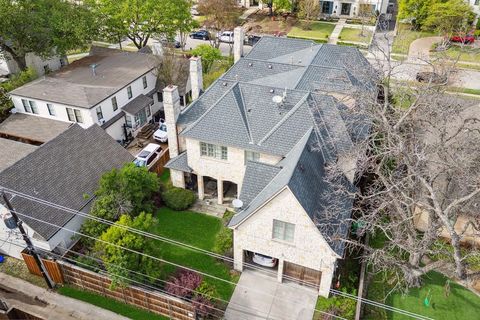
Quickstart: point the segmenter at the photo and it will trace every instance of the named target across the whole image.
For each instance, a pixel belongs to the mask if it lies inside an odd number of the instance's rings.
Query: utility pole
[[[28,251],[34,258],[39,269],[47,284],[50,289],[54,288],[55,284],[50,278],[46,269],[34,247],[28,235],[23,227],[23,223],[18,217],[10,201],[7,197],[4,191],[2,191],[2,195],[3,199],[15,222],[16,227],[20,230],[24,240],[26,242]]]

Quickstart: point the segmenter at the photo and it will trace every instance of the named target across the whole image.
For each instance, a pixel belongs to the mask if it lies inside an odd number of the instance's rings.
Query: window
[[[129,87],[128,85],[127,90],[128,99],[131,99],[133,95],[132,93],[132,89],[130,85]]]
[[[132,128],[132,121],[131,116],[126,115],[128,116],[125,117],[126,121],[126,125],[128,128]]]
[[[28,100],[31,110],[32,113],[36,114],[40,113],[38,111],[37,105],[36,107],[36,102],[34,101],[29,100],[29,102]]]
[[[48,111],[51,116],[55,116],[56,115],[55,112],[53,105],[49,103],[47,103],[47,107]]]
[[[475,5],[479,5],[480,4],[480,0],[475,0],[474,6]]]
[[[151,111],[150,106],[147,106],[146,109],[146,116],[149,117],[151,116]]]
[[[163,92],[157,92],[157,96],[158,102],[163,102]]]
[[[118,108],[117,100],[116,97],[112,97],[111,99],[113,110],[114,111],[116,111]]]
[[[25,112],[29,113],[33,112],[32,111],[28,102],[26,99],[22,99],[22,102]]]
[[[251,151],[245,150],[245,165],[247,161],[253,161],[258,162],[260,157],[260,153]]]
[[[294,241],[294,237],[295,225],[293,224],[273,219],[273,224],[273,235],[272,235],[274,239],[283,240],[283,241],[292,242]]]
[[[220,146],[202,142],[200,142],[201,156],[211,157],[214,158],[223,160],[227,160],[228,158],[228,151],[227,147],[223,146]]]
[[[148,85],[147,83],[147,79],[146,76],[143,76],[142,79],[143,84],[143,88],[146,89]]]
[[[83,119],[81,115],[81,111],[77,109],[67,108],[66,108],[69,121],[74,122],[83,123]]]
[[[102,111],[101,106],[97,107],[96,110],[97,118],[99,121],[103,119],[103,115]]]

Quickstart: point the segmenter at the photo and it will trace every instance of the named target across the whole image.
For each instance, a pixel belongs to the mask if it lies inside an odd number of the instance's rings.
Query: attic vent
[[[272,69],[272,65],[270,63],[268,66],[268,69]]]
[[[248,63],[248,66],[251,67],[253,66],[253,63],[249,62],[251,63]]]

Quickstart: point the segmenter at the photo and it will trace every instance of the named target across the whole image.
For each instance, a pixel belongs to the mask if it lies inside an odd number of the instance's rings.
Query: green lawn
[[[424,285],[420,288],[414,288],[409,291],[408,295],[403,295],[399,293],[390,294],[385,303],[391,306],[436,319],[462,320],[473,319],[477,319],[480,312],[480,298],[469,290],[453,282],[450,283],[450,293],[447,298],[445,294],[445,286],[447,279],[442,274],[435,272],[431,272],[424,276]],[[369,287],[368,294],[368,298],[374,300],[382,302],[382,298],[388,293],[389,286],[379,273],[374,278]],[[364,319],[373,319],[377,320],[386,319],[393,320],[410,319],[412,318],[393,312],[387,312],[383,309],[379,308],[375,308],[367,306]],[[430,306],[426,307],[424,303],[427,293],[430,298]]]
[[[460,61],[469,62],[473,62],[480,63],[480,48],[476,48],[476,49],[466,46],[463,48],[459,46],[453,45],[446,50],[446,51],[434,53],[436,54],[434,55],[441,56],[445,53],[449,58]]]
[[[363,33],[364,34],[362,37],[361,33],[361,29],[352,28],[344,27],[341,32],[340,34],[340,38],[339,39],[343,41],[348,41],[359,42],[367,44],[370,42],[372,36],[372,32],[369,30],[365,29]]]
[[[408,54],[409,48],[411,43],[418,38],[434,36],[437,35],[432,32],[420,31],[414,31],[410,29],[410,25],[402,24],[398,24],[398,33],[394,40],[392,48],[392,53],[397,53]]]
[[[134,307],[100,295],[78,289],[68,286],[64,286],[58,289],[58,293],[79,300],[89,303],[94,305],[111,311],[134,320],[142,320],[146,319],[153,320],[165,320],[169,319],[169,318]]]
[[[334,29],[336,25],[331,23],[317,22],[297,22],[290,31],[287,36],[289,37],[310,39],[317,40],[324,40],[322,41],[328,40],[328,38]]]
[[[158,222],[150,232],[200,248],[211,251],[214,245],[216,235],[220,230],[222,226],[222,220],[212,216],[189,211],[176,211],[166,208],[161,208],[156,215]],[[156,242],[156,246],[157,250],[156,255],[168,261],[189,267],[215,276],[223,279],[235,282],[238,281],[238,277],[231,274],[230,269],[226,264],[210,256],[181,247],[156,240],[151,240]],[[218,297],[228,301],[233,293],[234,285],[204,276],[204,280],[216,287]],[[175,271],[175,267],[166,263],[162,265],[162,278],[166,279]]]

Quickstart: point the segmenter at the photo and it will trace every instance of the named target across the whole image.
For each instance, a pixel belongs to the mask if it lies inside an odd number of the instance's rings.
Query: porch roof
[[[122,110],[132,115],[136,114],[140,111],[154,102],[152,98],[147,96],[143,94],[141,94],[122,107]]]
[[[184,172],[189,172],[187,173],[193,172],[193,169],[189,167],[188,162],[188,158],[187,153],[186,151],[175,157],[171,159],[170,159],[164,167],[171,169],[178,170]]]

